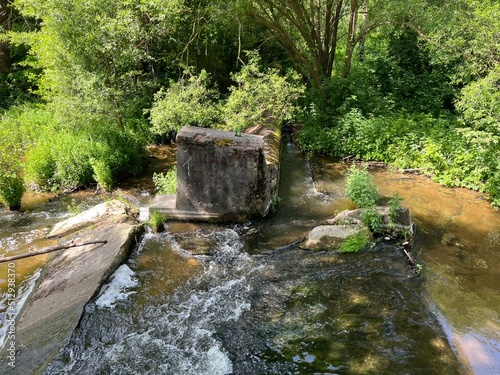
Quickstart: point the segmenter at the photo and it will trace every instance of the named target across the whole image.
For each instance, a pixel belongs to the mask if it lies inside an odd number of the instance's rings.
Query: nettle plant
[[[358,168],[353,164],[347,171],[345,194],[347,198],[353,202],[358,208],[363,208],[364,210],[361,214],[361,218],[370,228],[374,232],[379,233],[382,229],[382,220],[376,208],[380,196],[371,176],[365,168]]]

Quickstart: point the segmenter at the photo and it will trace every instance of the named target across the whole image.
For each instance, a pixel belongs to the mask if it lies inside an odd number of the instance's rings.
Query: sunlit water
[[[386,198],[397,190],[411,210],[418,225],[414,248],[424,266],[423,277],[414,277],[399,246],[381,243],[362,254],[340,256],[326,252],[306,252],[295,247],[274,251],[305,236],[309,230],[338,211],[350,207],[343,195],[343,166],[325,159],[305,160],[292,145],[284,146],[278,211],[269,219],[238,225],[222,225],[170,223],[164,234],[147,234],[127,262],[102,289],[101,294],[88,304],[81,322],[70,343],[47,370],[47,374],[346,374],[465,374],[469,365],[476,374],[499,373],[498,267],[500,262],[498,252],[498,215],[474,193],[457,189],[445,189],[423,178],[382,171],[374,173],[378,187]],[[2,210],[0,242],[5,253],[14,253],[50,245],[43,239],[53,223],[68,215],[66,207],[72,200],[65,197],[16,215]],[[25,291],[32,283],[45,259],[16,261],[19,288]],[[150,182],[136,190],[128,191],[144,203],[152,192]],[[194,255],[201,246],[212,255]]]
[[[390,197],[397,192],[404,198],[404,204],[410,207],[417,229],[414,246],[414,251],[420,254],[424,267],[425,287],[428,293],[430,302],[443,327],[461,362],[470,367],[475,374],[500,374],[500,212],[493,210],[489,204],[480,194],[464,189],[451,189],[443,187],[422,176],[406,175],[381,170],[373,172],[377,186],[384,197]],[[340,166],[327,159],[316,159],[313,167],[319,187],[326,190],[332,188],[332,175],[336,176],[335,170]]]

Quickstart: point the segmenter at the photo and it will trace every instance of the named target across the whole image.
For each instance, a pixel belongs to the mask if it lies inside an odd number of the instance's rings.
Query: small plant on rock
[[[393,222],[396,221],[398,214],[399,209],[401,208],[401,204],[400,204],[404,199],[397,192],[395,193],[394,193],[392,198],[388,201],[389,207],[389,213],[390,217]]]
[[[272,198],[270,207],[270,211],[273,213],[276,213],[278,206],[281,203],[282,199],[282,198],[277,196],[273,198]]]
[[[338,253],[355,253],[360,251],[366,248],[371,242],[366,233],[361,232],[347,238],[339,247],[337,250]]]
[[[165,224],[167,220],[167,219],[166,215],[159,212],[155,210],[153,210],[150,217],[148,221],[148,225],[149,225],[153,233],[157,233],[162,231],[164,223]]]
[[[345,195],[359,208],[365,209],[360,216],[364,223],[369,226],[372,231],[378,233],[382,231],[382,220],[376,208],[380,196],[371,176],[366,169],[358,168],[353,164],[347,172]]]
[[[382,231],[382,220],[381,216],[377,210],[375,206],[367,208],[365,208],[363,212],[360,215],[361,220],[375,233],[381,233]]]

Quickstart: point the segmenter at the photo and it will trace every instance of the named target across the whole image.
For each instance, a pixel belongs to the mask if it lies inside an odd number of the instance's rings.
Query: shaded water
[[[94,302],[88,304],[80,325],[72,340],[46,374],[93,374],[349,374],[384,373],[407,374],[442,374],[467,373],[450,348],[449,341],[457,349],[461,362],[478,374],[498,372],[498,286],[498,216],[472,192],[442,188],[423,178],[382,171],[374,173],[379,188],[386,197],[398,191],[412,211],[418,228],[415,244],[424,264],[424,277],[413,278],[400,249],[393,244],[380,243],[365,253],[340,256],[325,252],[309,253],[296,248],[271,252],[302,237],[313,227],[349,205],[342,195],[343,187],[342,166],[325,159],[317,159],[312,166],[289,144],[284,148],[280,192],[282,200],[272,219],[228,226],[170,223],[166,233],[146,236],[127,263],[131,277],[125,298],[114,301],[113,307],[100,307]],[[30,219],[37,209],[20,214],[2,213],[7,241],[15,241],[8,247],[22,251],[23,246],[41,241],[49,226],[64,216],[67,203],[55,201],[53,212],[49,202],[40,207],[40,212],[50,212],[40,223]],[[152,192],[150,182],[144,180],[132,193],[143,203]],[[44,260],[26,266],[30,271],[17,278],[26,282]],[[191,254],[199,246],[210,246],[212,256]],[[23,228],[23,217],[32,222]],[[37,238],[28,238],[32,230]],[[310,176],[315,176],[316,189]]]

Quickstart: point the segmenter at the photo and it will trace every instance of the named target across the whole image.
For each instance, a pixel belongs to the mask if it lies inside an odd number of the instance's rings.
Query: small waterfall
[[[250,309],[249,297],[251,289],[246,277],[252,268],[252,259],[242,251],[243,245],[237,232],[229,228],[210,235],[218,243],[213,256],[198,256],[203,268],[201,275],[180,286],[174,293],[163,297],[162,303],[156,306],[148,306],[135,317],[122,317],[128,313],[117,307],[105,309],[92,306],[88,309],[92,316],[82,322],[82,326],[109,319],[125,320],[138,319],[140,323],[126,327],[124,334],[118,341],[105,345],[100,344],[96,347],[78,348],[73,347],[67,354],[66,359],[55,364],[47,370],[47,374],[73,373],[88,374],[107,372],[113,369],[122,374],[192,374],[221,375],[233,373],[232,364],[227,352],[216,337],[216,332],[220,324],[238,320],[244,312]],[[172,236],[166,234],[162,239],[174,253],[184,252]],[[140,245],[142,253],[147,252],[147,237],[144,243]],[[78,333],[84,336],[88,332],[86,328],[81,328]],[[133,278],[141,282],[141,275],[135,274]],[[132,285],[127,292],[135,292],[137,288]],[[85,342],[89,337],[82,337],[76,341]],[[96,335],[95,328],[90,328],[91,335]],[[140,293],[146,292],[143,287],[139,286]],[[114,283],[120,283],[120,278],[116,277]],[[106,290],[117,290],[110,286]],[[98,304],[103,295],[96,300]]]

